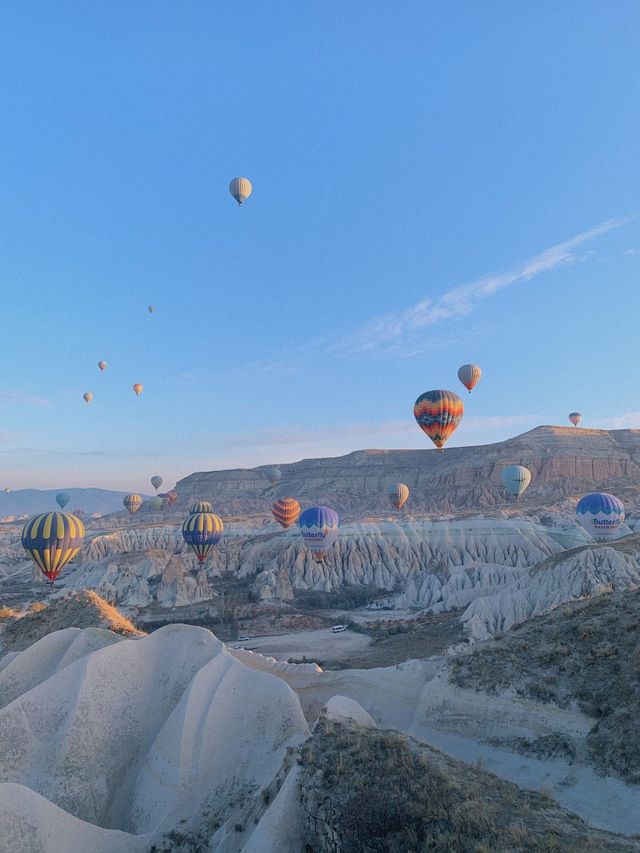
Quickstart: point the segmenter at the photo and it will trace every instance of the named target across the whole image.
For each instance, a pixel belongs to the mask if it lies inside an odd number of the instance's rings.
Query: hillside
[[[518,463],[529,467],[533,475],[532,485],[518,503],[518,507],[547,507],[593,490],[606,489],[617,493],[631,508],[639,505],[640,497],[640,430],[599,430],[541,426],[526,433],[495,444],[447,449],[442,454],[434,450],[359,450],[341,457],[313,459],[280,465],[282,480],[272,487],[266,476],[267,467],[194,473],[177,483],[178,501],[174,511],[184,513],[193,498],[204,497],[213,500],[218,510],[225,514],[258,513],[268,511],[273,500],[288,495],[296,496],[303,504],[324,503],[334,507],[346,517],[360,517],[379,513],[390,514],[385,490],[390,482],[403,481],[412,491],[407,511],[442,513],[514,507],[514,500],[507,497],[500,483],[500,471],[507,464]]]
[[[23,489],[8,492],[0,491],[0,519],[18,518],[40,512],[59,509],[55,499],[56,495],[63,490],[71,497],[67,509],[72,510],[79,507],[89,514],[95,513],[104,514],[122,510],[122,500],[126,492],[114,491],[96,488],[61,488],[49,490]]]

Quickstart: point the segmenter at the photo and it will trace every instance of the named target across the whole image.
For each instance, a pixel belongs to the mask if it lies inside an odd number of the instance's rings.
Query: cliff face
[[[640,430],[597,430],[543,426],[497,444],[447,449],[443,454],[433,450],[361,450],[337,458],[311,459],[279,466],[283,477],[277,485],[271,486],[266,474],[267,467],[195,473],[176,484],[179,499],[174,511],[184,513],[193,499],[200,497],[211,499],[219,511],[227,515],[266,512],[276,498],[292,495],[305,504],[322,503],[335,507],[344,517],[356,517],[390,512],[385,490],[390,482],[405,482],[411,490],[408,511],[443,513],[513,506],[515,501],[506,495],[500,481],[500,472],[505,465],[515,463],[527,466],[533,474],[532,485],[518,502],[519,506],[549,506],[590,491],[606,489],[617,493],[631,508],[640,504]]]

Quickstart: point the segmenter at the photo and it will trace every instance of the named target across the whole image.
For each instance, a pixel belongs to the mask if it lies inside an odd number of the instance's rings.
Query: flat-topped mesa
[[[430,449],[398,450],[367,449],[355,451],[340,457],[309,459],[278,465],[282,478],[273,486],[266,473],[271,466],[195,473],[181,480],[176,487],[179,497],[175,509],[184,512],[193,498],[202,497],[212,500],[218,511],[227,515],[268,513],[274,500],[292,495],[307,506],[317,503],[333,506],[343,517],[360,517],[377,514],[389,514],[386,490],[390,482],[404,482],[412,492],[404,512],[448,513],[515,507],[514,499],[506,495],[500,480],[500,471],[508,464],[519,464],[528,467],[532,474],[531,487],[518,499],[517,506],[539,507],[550,506],[595,490],[615,491],[631,509],[640,502],[640,429],[605,430],[543,425],[520,435],[494,444],[447,448],[443,454]]]

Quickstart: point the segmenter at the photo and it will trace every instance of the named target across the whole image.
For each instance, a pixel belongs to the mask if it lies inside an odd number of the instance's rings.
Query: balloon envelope
[[[501,470],[501,477],[504,487],[514,496],[519,497],[528,487],[531,481],[531,474],[528,468],[520,465],[510,465]]]
[[[93,397],[93,393],[89,392],[85,392],[83,395],[83,399],[84,399],[86,403],[90,403],[92,401]]]
[[[162,496],[165,497],[170,505],[173,505],[177,501],[178,495],[174,489],[169,491]]]
[[[149,313],[153,313],[155,310],[155,306],[153,305],[149,305],[148,304],[147,309]]]
[[[215,513],[205,512],[197,512],[189,515],[183,524],[182,531],[184,542],[195,552],[198,562],[203,563],[209,552],[222,538],[224,528],[222,520]]]
[[[481,369],[478,365],[472,364],[464,364],[458,370],[458,377],[462,383],[468,390],[470,392],[476,386],[480,379],[482,374]]]
[[[198,500],[193,503],[190,508],[189,512],[190,514],[201,513],[214,513],[214,508],[211,502],[204,500]]]
[[[158,511],[162,509],[163,505],[163,499],[159,496],[154,496],[149,499],[148,504],[150,510],[154,511]]]
[[[136,395],[139,397],[143,390],[143,385],[140,383],[136,383],[133,385],[133,389]]]
[[[66,506],[70,499],[69,494],[65,492],[61,492],[56,495],[56,502],[62,510]]]
[[[24,526],[21,539],[23,547],[28,555],[48,579],[52,583],[58,576],[66,564],[76,556],[82,544],[85,533],[82,521],[71,514],[56,511],[40,514],[29,520]]]
[[[464,413],[464,407],[462,401],[456,393],[446,390],[440,389],[424,392],[416,401],[414,405],[414,415],[419,426],[440,450],[460,423]]]
[[[99,369],[102,371],[104,371],[107,366],[107,362],[105,361],[99,361],[98,364]]]
[[[582,414],[579,412],[573,412],[568,415],[570,421],[574,426],[578,426],[582,419]]]
[[[400,510],[407,500],[409,496],[409,489],[404,483],[394,483],[388,487],[387,494],[391,503],[396,509]]]
[[[282,474],[280,468],[276,466],[270,466],[263,470],[266,477],[267,477],[271,485],[274,485],[280,481],[282,477]]]
[[[625,518],[625,510],[623,502],[615,496],[604,492],[599,492],[586,495],[578,503],[576,507],[576,517],[585,530],[591,534],[596,541],[605,541],[615,537]]]
[[[155,475],[150,478],[150,481],[153,486],[156,490],[159,488],[163,481],[162,477],[158,475]]]
[[[300,515],[298,523],[303,540],[310,550],[314,559],[319,562],[325,560],[327,554],[337,537],[339,526],[339,517],[337,512],[331,508],[322,506],[308,508]]]
[[[142,502],[142,497],[138,494],[131,493],[126,495],[123,499],[123,504],[130,514],[134,514],[139,508]]]
[[[280,499],[273,504],[272,509],[272,513],[276,521],[285,529],[293,525],[300,518],[301,508],[299,502],[292,498],[288,497]]]
[[[235,177],[230,183],[229,190],[234,199],[241,205],[252,194],[252,185],[248,178],[241,177]]]

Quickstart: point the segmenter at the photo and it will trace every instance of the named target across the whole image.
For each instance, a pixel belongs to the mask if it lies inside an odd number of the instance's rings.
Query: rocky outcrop
[[[517,503],[522,506],[549,506],[597,489],[613,490],[630,506],[637,506],[640,492],[640,430],[597,430],[542,426],[527,433],[495,444],[472,447],[448,448],[444,454],[431,450],[360,450],[341,457],[305,460],[279,466],[283,479],[275,486],[271,486],[266,474],[267,467],[195,473],[178,482],[176,488],[179,498],[174,511],[184,513],[192,499],[199,497],[211,499],[219,511],[227,515],[268,512],[274,499],[291,495],[307,505],[315,503],[330,504],[345,518],[374,514],[391,514],[385,490],[390,482],[401,481],[409,486],[411,495],[406,511],[438,513],[501,507],[510,510],[514,505],[501,486],[500,471],[507,464],[516,463],[526,465],[533,474],[532,484]]]

